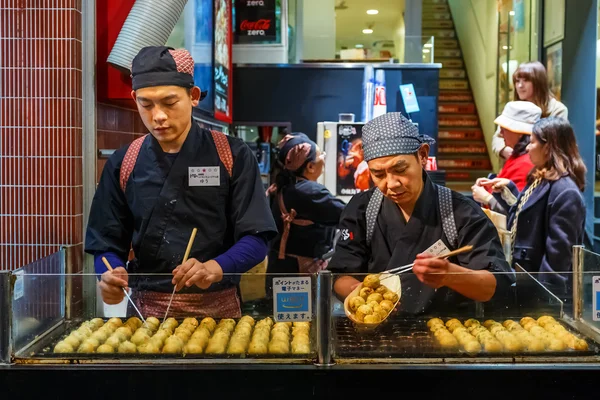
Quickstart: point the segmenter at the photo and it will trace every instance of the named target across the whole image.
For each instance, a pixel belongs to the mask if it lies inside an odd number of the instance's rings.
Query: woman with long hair
[[[568,109],[564,104],[557,100],[550,90],[547,73],[544,65],[537,61],[522,63],[514,73],[512,78],[514,89],[514,100],[528,101],[533,103],[542,110],[541,118],[552,116],[561,117],[568,120]],[[509,159],[514,149],[510,146],[506,144],[504,139],[500,135],[500,129],[498,129],[495,134],[492,141],[492,151],[502,159],[507,160]]]
[[[298,273],[315,272],[326,267],[327,263],[322,257],[332,250],[335,231],[345,203],[332,195],[326,187],[316,181],[323,172],[325,153],[320,151],[316,143],[302,133],[294,133],[285,136],[278,144],[279,151],[277,162],[280,169],[275,178],[275,184],[270,187],[266,194],[270,197],[271,208],[279,233],[271,242],[267,269],[268,273]]]
[[[508,224],[510,228],[513,249],[512,260],[528,271],[540,274],[535,276],[553,292],[558,295],[568,295],[570,287],[570,273],[572,269],[572,246],[583,244],[586,211],[581,192],[584,190],[586,168],[580,155],[573,130],[568,121],[558,117],[550,117],[539,120],[534,126],[528,150],[531,160],[535,167],[530,174],[527,186],[520,193],[512,181],[502,178],[498,178],[482,183],[491,187],[497,200],[510,208]]]

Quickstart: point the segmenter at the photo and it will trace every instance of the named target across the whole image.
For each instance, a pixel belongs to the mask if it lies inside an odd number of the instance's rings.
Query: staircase
[[[458,191],[468,191],[476,179],[485,176],[491,172],[492,168],[473,97],[449,6],[446,0],[423,0],[422,21],[422,35],[424,44],[434,35],[434,62],[442,64],[439,83],[438,120],[439,127],[437,164],[439,169],[446,171],[447,186]]]

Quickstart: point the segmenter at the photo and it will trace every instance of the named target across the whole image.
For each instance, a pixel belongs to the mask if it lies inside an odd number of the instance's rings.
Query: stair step
[[[440,72],[440,78],[466,78],[466,71],[463,69],[457,69],[443,68]]]
[[[422,27],[423,29],[430,28],[453,28],[454,26],[452,20],[425,20],[425,18],[422,22]]]
[[[469,89],[469,84],[467,80],[457,79],[440,79],[439,84],[439,89],[445,90],[446,89],[454,90],[455,89]]]
[[[432,13],[445,13],[449,12],[449,8],[447,4],[423,4],[422,9],[422,14],[425,15]]]
[[[433,57],[437,59],[434,61],[442,64],[442,68],[463,68],[464,66],[462,59],[458,58],[455,59],[451,58],[439,58]],[[434,52],[436,51],[435,49]]]
[[[452,145],[454,144],[439,144],[438,149],[438,154],[451,155],[465,154],[466,155],[474,155],[478,154],[487,155],[488,153],[485,143],[477,142],[472,143]]]
[[[448,115],[442,114],[438,116],[438,125],[441,127],[479,127],[479,121],[477,115]]]
[[[459,48],[457,39],[435,39],[434,42],[435,50],[440,49],[457,49]],[[423,43],[427,43],[430,39],[431,38],[425,37],[423,39]]]
[[[457,91],[449,90],[440,90],[438,98],[439,102],[466,102],[473,101],[473,97],[471,91],[467,90],[455,90]]]
[[[474,103],[438,103],[438,113],[443,114],[473,114],[477,111]]]
[[[423,21],[439,21],[441,20],[450,21],[452,20],[451,15],[449,12],[437,12],[435,13],[426,13],[428,14],[423,13]]]
[[[437,163],[438,165],[438,169],[444,169],[448,170],[457,169],[470,169],[491,170],[492,167],[488,155],[474,156],[469,159],[462,158],[460,159],[447,159],[443,158],[438,155]]]
[[[423,5],[440,4],[447,4],[447,0],[423,0]]]
[[[437,46],[437,42],[434,42],[434,52],[435,56],[434,58],[436,62],[439,57],[443,57],[458,58],[462,57],[461,51],[458,49],[438,49]]]
[[[440,142],[450,141],[457,140],[483,140],[483,135],[482,130],[478,128],[461,128],[443,127],[438,130],[438,138]]]
[[[452,29],[423,29],[422,34],[423,36],[427,36],[429,37],[433,36],[437,39],[438,38],[455,38],[456,34],[454,30]]]

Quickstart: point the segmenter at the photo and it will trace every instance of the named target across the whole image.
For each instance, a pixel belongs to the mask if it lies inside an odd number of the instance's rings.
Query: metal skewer
[[[146,325],[146,321],[134,302],[129,295],[127,291],[124,287],[121,287],[125,295],[136,311],[143,322],[144,325]],[[113,270],[112,266],[110,264],[105,257],[102,257],[102,260],[105,265],[108,269],[108,270],[112,272]]]
[[[188,244],[182,263],[183,264],[186,262],[189,256],[193,242],[195,238],[197,232],[197,228],[194,228],[190,237]],[[173,291],[170,300],[164,317],[162,322],[164,323],[167,317],[174,295],[175,294],[177,285],[174,285]]]

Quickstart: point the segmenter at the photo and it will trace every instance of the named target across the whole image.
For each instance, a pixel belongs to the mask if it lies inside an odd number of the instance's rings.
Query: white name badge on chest
[[[220,186],[220,166],[201,166],[199,167],[188,167],[188,181],[190,187],[199,186]]]
[[[426,250],[422,253],[425,253],[430,254],[434,256],[438,256],[446,254],[450,252],[450,251],[441,239],[440,239],[431,246]]]

